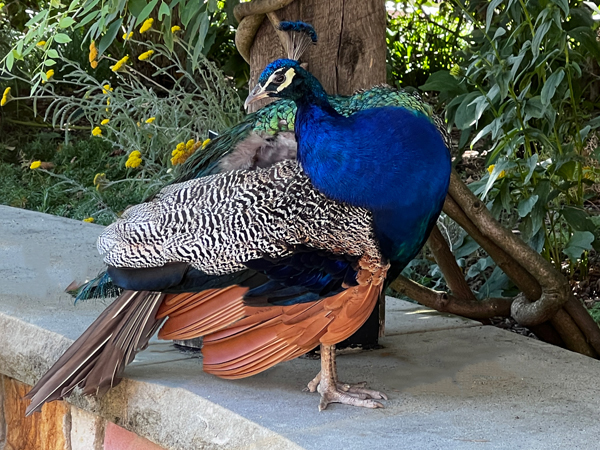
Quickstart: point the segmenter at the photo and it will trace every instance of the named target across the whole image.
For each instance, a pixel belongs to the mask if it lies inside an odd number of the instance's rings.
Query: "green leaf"
[[[483,129],[482,128],[471,142],[471,148],[473,148],[474,144],[484,137],[488,134],[490,134],[494,126],[494,122],[487,124]]]
[[[574,161],[568,161],[563,164],[560,167],[556,172],[556,174],[560,176],[564,180],[571,180],[573,179],[576,167],[576,162]]]
[[[128,10],[131,14],[132,15],[137,18],[146,6],[147,4],[148,3],[144,0],[129,0],[128,3]]]
[[[563,251],[569,258],[573,263],[577,262],[577,259],[581,256],[583,252],[592,248],[592,245],[591,245],[595,238],[591,232],[587,231],[575,231]]]
[[[72,25],[76,22],[73,18],[69,17],[63,17],[59,22],[59,27],[63,29],[66,28],[70,27]]]
[[[522,218],[528,215],[532,210],[536,203],[538,199],[538,195],[534,195],[526,199],[521,200],[518,204],[517,209],[518,215]]]
[[[100,12],[101,11],[97,10],[91,12],[86,16],[78,23],[76,28],[80,28],[84,26],[88,23],[95,19],[96,17]]]
[[[472,125],[475,121],[477,108],[476,104],[474,104],[474,100],[479,97],[482,97],[479,92],[471,92],[465,97],[457,109],[454,121],[458,129],[465,129]]]
[[[495,13],[495,9],[502,3],[502,0],[493,0],[488,4],[486,14],[486,29],[485,27],[486,34],[489,29],[490,28],[494,13]]]
[[[98,55],[102,55],[107,48],[114,40],[118,33],[122,23],[123,18],[121,18],[111,23],[106,33],[102,38],[98,46]]]
[[[561,211],[562,215],[569,225],[576,231],[588,231],[593,232],[595,231],[595,227],[594,223],[590,220],[590,217],[584,210],[569,206],[565,206]]]
[[[208,10],[210,13],[215,12],[218,8],[217,0],[208,0]]]
[[[49,12],[46,8],[37,14],[25,24],[25,26],[30,28],[34,25],[35,25],[45,19]]]
[[[453,253],[456,259],[458,259],[471,254],[477,250],[480,246],[470,235],[466,235],[461,243],[457,243],[458,245],[453,248]]]
[[[171,31],[171,16],[166,16],[164,21],[163,22],[163,34],[165,45],[170,53],[171,51],[172,53],[174,46],[173,39],[173,35]]]
[[[563,79],[565,74],[563,68],[559,68],[548,77],[545,84],[543,85],[541,93],[541,99],[542,105],[547,106],[549,105],[556,91],[556,89]]]
[[[50,67],[55,65],[57,63],[53,60],[51,59],[47,59],[44,61],[44,65]]]
[[[543,117],[545,112],[545,108],[541,101],[540,96],[536,96],[527,100],[524,110],[526,115],[525,121],[529,120],[529,118],[533,117],[538,119]]]
[[[527,159],[526,163],[529,169],[528,173],[523,183],[526,186],[529,182],[537,165],[538,158],[538,154],[534,154],[533,156],[528,159]]]
[[[426,91],[453,92],[461,92],[461,88],[459,85],[459,81],[446,70],[442,70],[434,73],[430,75],[425,84],[419,86],[419,89]]]
[[[181,21],[183,26],[187,32],[188,25],[192,20],[200,11],[202,4],[201,0],[189,0],[185,7],[179,8],[179,13]]]
[[[158,2],[158,0],[151,0],[150,3],[149,3],[145,6],[137,17],[134,27],[136,27],[149,17],[150,13],[153,11],[156,6]]]
[[[13,51],[9,51],[6,57],[6,66],[9,72],[10,70],[11,72],[14,62],[14,55]]]
[[[49,49],[47,53],[48,57],[53,58],[59,58],[59,56],[58,52],[54,49]]]
[[[551,21],[546,21],[541,23],[535,31],[535,35],[532,41],[531,48],[534,58],[538,57],[540,51],[541,43],[543,39],[549,30],[551,26]]]
[[[160,6],[158,14],[158,20],[161,21],[163,20],[163,16],[171,16],[171,11],[168,5],[163,1]]]
[[[54,36],[54,40],[58,43],[68,43],[72,41],[70,37],[67,35],[63,33],[58,33]]]
[[[200,25],[198,33],[198,39],[194,50],[193,59],[195,62],[197,59],[204,46],[205,38],[207,33],[210,26],[208,15],[204,13],[201,18]]]
[[[568,17],[569,15],[569,5],[568,0],[552,0],[552,2],[559,6],[561,8],[564,13],[565,17]]]
[[[496,30],[496,31],[493,37],[493,40],[496,41],[497,39],[498,38],[506,34],[506,30],[504,28],[500,27]]]

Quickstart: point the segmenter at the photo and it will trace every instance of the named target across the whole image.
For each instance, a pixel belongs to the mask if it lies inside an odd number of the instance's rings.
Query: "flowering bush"
[[[65,57],[62,49],[57,47],[54,59],[60,62],[41,75],[41,84],[31,81],[35,100],[45,102],[44,120],[57,129],[63,130],[67,144],[72,138],[73,131],[87,127],[92,137],[111,143],[110,161],[117,161],[124,171],[118,179],[106,177],[104,167],[98,166],[87,181],[73,179],[61,172],[63,168],[54,166],[38,155],[23,155],[24,163],[41,176],[60,178],[57,188],[79,191],[102,211],[102,223],[107,223],[107,217],[117,217],[119,210],[113,210],[111,205],[120,203],[107,201],[113,190],[122,190],[124,182],[137,193],[136,202],[142,201],[150,193],[172,180],[171,168],[183,161],[206,143],[209,129],[218,132],[238,122],[243,115],[240,97],[229,80],[201,53],[195,53],[194,47],[175,36],[172,40],[172,52],[163,41],[163,33],[153,28],[153,20],[147,20],[138,28],[144,37],[150,36],[154,42],[137,40],[131,32],[123,34],[124,51],[118,56],[100,52],[94,40],[89,45],[89,54],[81,63]],[[2,107],[11,101],[27,97],[11,97],[11,88],[6,86],[1,99]],[[181,142],[188,142],[183,151],[176,154],[173,150]],[[88,207],[85,211],[86,218],[98,215]],[[40,49],[47,50],[48,42],[38,42]],[[102,66],[108,78],[99,78]]]

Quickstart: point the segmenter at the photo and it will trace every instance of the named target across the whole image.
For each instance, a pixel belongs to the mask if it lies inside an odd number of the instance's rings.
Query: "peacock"
[[[119,382],[125,367],[157,331],[162,339],[187,339],[203,336],[203,371],[228,379],[248,377],[303,354],[317,346],[321,346],[321,370],[307,387],[320,393],[319,410],[334,402],[371,408],[381,408],[385,393],[338,381],[335,360],[335,345],[352,335],[366,321],[375,306],[388,278],[395,277],[422,247],[438,217],[447,192],[451,168],[448,147],[430,112],[417,96],[380,87],[351,97],[331,99],[316,78],[299,64],[300,52],[317,39],[312,26],[301,22],[281,22],[281,29],[291,34],[288,58],[274,61],[265,68],[245,104],[267,97],[281,100],[260,111],[187,163],[176,183],[165,187],[150,201],[128,208],[120,219],[102,231],[97,246],[109,269],[80,295],[89,296],[115,285],[121,292],[116,299],[35,385],[28,395],[32,400],[26,414],[39,410],[44,403],[68,396],[77,387],[85,394],[102,394]],[[383,91],[402,106],[391,106],[376,93]],[[359,99],[373,94],[371,106]]]

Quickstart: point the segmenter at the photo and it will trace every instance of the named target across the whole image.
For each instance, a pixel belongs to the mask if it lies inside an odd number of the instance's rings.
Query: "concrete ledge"
[[[391,397],[384,410],[365,410],[337,405],[319,414],[317,395],[300,392],[303,386],[319,371],[319,361],[298,359],[278,366],[252,378],[235,381],[221,380],[201,372],[201,361],[195,356],[177,352],[169,343],[154,341],[125,372],[128,378],[101,400],[73,395],[69,401],[82,410],[103,417],[168,449],[314,449],[329,448],[360,449],[426,449],[589,448],[596,446],[600,427],[596,418],[600,403],[596,382],[600,372],[598,361],[491,327],[482,327],[476,322],[436,313],[413,304],[389,299],[387,335],[380,350],[339,356],[339,373],[344,381],[367,381],[371,387],[383,390]],[[102,265],[93,245],[101,227],[0,205],[0,373],[32,385],[106,305],[97,300],[73,305],[73,299],[61,291],[73,280],[93,277]]]

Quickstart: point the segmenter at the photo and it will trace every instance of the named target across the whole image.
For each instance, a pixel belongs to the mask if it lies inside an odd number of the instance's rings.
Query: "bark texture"
[[[366,88],[386,82],[386,51],[385,36],[386,18],[385,3],[379,0],[296,0],[281,9],[275,10],[274,15],[279,20],[301,20],[312,24],[318,35],[318,45],[308,49],[301,60],[320,81],[329,94],[349,95],[359,89]],[[235,12],[243,31],[236,44],[248,45],[247,38],[256,26],[258,30],[252,40],[249,54],[250,70],[250,85],[254,86],[260,74],[266,65],[275,59],[285,57],[285,51],[270,20],[265,20],[265,13],[278,4],[287,4],[289,0],[272,1],[256,1],[242,4]],[[255,11],[260,14],[250,14]]]

